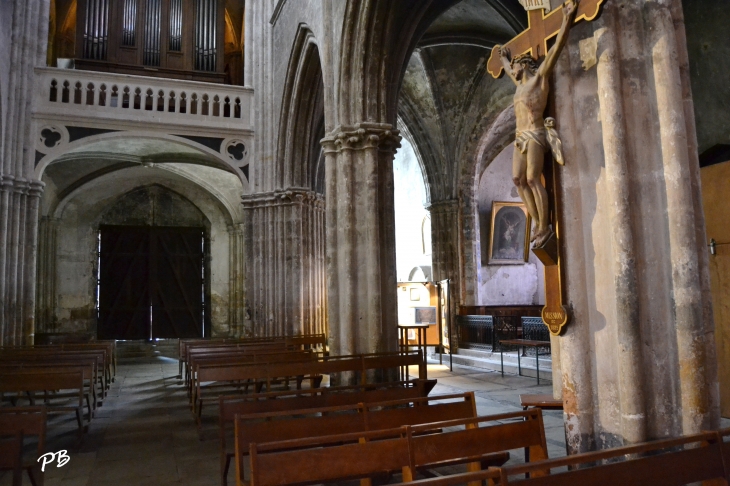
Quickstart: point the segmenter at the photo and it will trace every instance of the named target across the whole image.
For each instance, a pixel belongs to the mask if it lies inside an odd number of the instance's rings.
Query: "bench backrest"
[[[529,448],[531,461],[540,461],[548,458],[547,447],[541,409],[531,409],[531,410],[479,417],[463,420],[453,420],[413,427],[413,452],[416,464],[420,466],[451,460],[456,457],[470,457],[515,449]],[[441,433],[433,433],[445,427],[457,427],[457,429]]]
[[[71,368],[61,370],[49,369],[35,369],[31,371],[14,371],[7,373],[0,373],[0,393],[15,392],[32,392],[50,390],[67,390],[71,389],[79,391],[79,406],[83,405],[84,380],[83,375],[83,370]]]
[[[33,437],[37,437],[37,455],[40,456],[45,452],[45,446],[47,415],[46,407],[18,407],[0,408],[0,432],[14,434],[17,432],[22,432],[24,438]]]
[[[392,430],[335,436],[336,442],[318,441],[312,442],[307,439],[285,443],[263,444],[250,444],[251,465],[251,486],[276,486],[290,484],[326,482],[336,480],[360,478],[387,471],[396,470],[411,464],[407,431],[405,427]],[[321,447],[341,442],[358,442],[328,447]],[[297,449],[281,451],[282,445],[288,445]],[[243,484],[240,474],[236,479],[239,486]],[[237,448],[236,453],[241,453]]]
[[[514,484],[529,486],[547,486],[558,485],[565,486],[589,484],[595,486],[606,486],[611,485],[634,486],[660,484],[664,486],[681,486],[692,483],[724,478],[726,473],[723,463],[721,446],[716,433],[704,433],[683,437],[575,455],[528,465],[501,468],[501,485]],[[522,479],[525,473],[546,472],[551,469],[564,466],[573,466],[570,471],[526,479]]]

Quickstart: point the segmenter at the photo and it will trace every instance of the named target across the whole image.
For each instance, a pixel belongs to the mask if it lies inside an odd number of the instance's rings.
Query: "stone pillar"
[[[571,320],[559,342],[565,419],[569,450],[576,452],[691,433],[719,426],[719,402],[703,217],[700,193],[698,159],[681,4],[679,0],[630,0],[619,4],[606,1],[602,15],[597,21],[579,24],[572,30],[566,52],[559,58],[554,82],[555,112],[563,138],[566,166],[558,169],[564,285]]]
[[[325,295],[324,274],[325,270],[324,237],[324,199],[308,189],[291,189],[247,196],[243,196],[244,220],[243,240],[246,272],[245,285],[246,305],[245,310],[250,317],[252,328],[243,329],[243,335],[263,336],[320,333],[326,332]]]
[[[228,333],[230,337],[240,337],[244,335],[243,322],[244,324],[244,297],[245,293],[244,288],[244,272],[243,263],[244,259],[243,250],[243,224],[236,224],[228,226],[229,242],[229,295],[228,304],[229,308],[228,315],[229,332]]]
[[[56,301],[55,297],[57,278],[56,267],[58,219],[51,217],[45,216],[40,219],[39,227],[37,260],[36,323],[37,332],[55,332],[55,325],[54,318]]]
[[[361,123],[355,126],[339,127],[322,140],[326,158],[327,232],[327,285],[331,351],[335,355],[393,351],[397,351],[397,309],[393,180],[392,161],[400,142],[398,131],[388,124]]]
[[[462,240],[461,221],[462,215],[458,198],[431,202],[428,207],[431,217],[432,263],[432,273],[434,281],[450,279],[450,297],[452,322],[454,326],[454,319],[460,305],[463,305],[464,286],[461,257]],[[458,348],[458,335],[454,332],[452,346],[454,350]]]

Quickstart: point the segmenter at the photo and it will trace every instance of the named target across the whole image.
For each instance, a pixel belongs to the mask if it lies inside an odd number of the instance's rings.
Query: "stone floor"
[[[109,486],[116,485],[135,486],[156,485],[214,486],[219,484],[219,446],[215,414],[212,406],[204,423],[204,440],[200,440],[184,390],[177,378],[178,364],[176,360],[162,357],[128,359],[120,363],[116,380],[104,404],[100,408],[80,446],[76,443],[75,420],[69,416],[57,416],[49,420],[47,451],[67,450],[71,460],[61,468],[53,464],[46,466],[45,486]],[[519,393],[551,393],[550,383],[537,386],[534,378],[513,376],[456,366],[452,373],[445,365],[429,364],[429,377],[438,379],[438,384],[430,395],[476,391],[478,412],[482,415],[519,410]],[[550,457],[557,457],[565,454],[561,412],[548,411],[543,414]],[[522,451],[513,451],[510,462],[522,462]],[[10,475],[0,475],[0,486],[11,485]],[[229,485],[235,485],[233,467],[229,477]],[[24,485],[31,483],[25,475]]]

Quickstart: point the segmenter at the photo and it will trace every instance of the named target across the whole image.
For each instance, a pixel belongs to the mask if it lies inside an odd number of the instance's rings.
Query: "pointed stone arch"
[[[319,142],[324,136],[324,86],[321,60],[317,42],[310,28],[303,23],[298,26],[287,71],[280,120],[278,151],[278,168],[276,176],[278,188],[302,188],[312,190],[317,190],[317,174],[323,171],[319,166],[321,159],[321,147]]]

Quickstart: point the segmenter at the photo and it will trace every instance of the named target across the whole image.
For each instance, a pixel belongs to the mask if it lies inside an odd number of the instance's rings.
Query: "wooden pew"
[[[107,351],[102,348],[76,349],[63,349],[62,346],[44,346],[42,347],[22,347],[4,348],[0,349],[0,359],[13,359],[25,361],[45,361],[54,359],[61,361],[65,359],[82,358],[94,358],[97,362],[97,368],[100,370],[105,370],[107,366]],[[103,397],[109,385],[109,377],[106,372],[98,374],[101,391],[100,395]]]
[[[26,393],[31,394],[53,390],[75,390],[76,399],[73,404],[65,405],[46,405],[47,413],[54,413],[75,412],[79,430],[79,438],[92,417],[89,416],[85,425],[83,420],[84,396],[84,382],[82,369],[69,369],[60,370],[50,369],[27,371],[14,371],[7,373],[0,373],[0,397],[7,393]]]
[[[506,450],[527,447],[533,449],[533,457],[547,457],[541,410],[536,409],[527,411],[401,427],[396,429],[381,430],[385,435],[398,433],[400,437],[408,437],[408,461],[386,467],[379,463],[359,464],[359,472],[367,470],[360,478],[381,472],[404,470],[404,482],[411,481],[416,470],[424,470],[447,465],[465,464],[471,472],[497,464],[503,464],[509,456]],[[361,441],[366,440],[365,433],[349,432],[349,433],[249,445],[252,476],[252,484],[297,484],[310,481],[299,472],[292,472],[297,466],[289,466],[288,462],[294,460],[299,466],[328,457],[337,458],[340,447],[351,446],[348,442],[356,438]],[[315,471],[310,482],[353,478],[349,471],[340,467],[339,460],[335,459],[334,464],[326,466],[326,473]],[[237,481],[239,485],[246,484],[241,474],[243,464],[240,460],[246,442],[239,439],[244,424],[238,416],[236,422],[236,455]],[[274,472],[270,471],[272,464],[279,464]],[[363,457],[359,460],[366,463],[371,460]],[[323,467],[321,462],[315,462],[318,466]]]
[[[250,450],[251,466],[251,483],[244,481],[240,474],[237,474],[237,486],[278,486],[292,484],[312,484],[367,477],[396,470],[401,470],[405,481],[411,480],[412,462],[409,446],[408,427],[403,427],[395,429],[330,436],[326,438],[305,439],[259,444],[251,444]],[[236,449],[237,458],[242,453],[237,442]]]
[[[306,364],[316,360],[318,356],[308,351],[287,351],[285,352],[256,352],[238,355],[230,357],[226,356],[197,363],[191,374],[191,383],[195,383],[196,387],[191,391],[191,407],[195,415],[197,424],[201,426],[202,409],[205,402],[210,401],[216,401],[221,394],[242,393],[247,393],[249,385],[254,385],[259,392],[264,385],[269,390],[272,383],[278,378],[283,377],[287,387],[289,382],[289,377],[297,376],[297,388],[300,388],[304,374],[268,376],[265,381],[255,378],[250,378],[238,380],[211,380],[207,385],[201,386],[200,377],[200,369],[210,370],[215,369],[228,369],[232,367],[266,365],[271,363],[280,364]],[[309,375],[312,382],[312,387],[320,386],[322,375]],[[211,377],[203,373],[203,377]],[[206,396],[202,396],[205,391]]]
[[[543,461],[523,465],[501,468],[500,473],[500,485],[549,486],[553,485],[568,486],[588,485],[597,486],[642,486],[647,485],[680,486],[702,481],[705,486],[727,484],[727,472],[723,463],[722,448],[719,436],[715,431],[693,435],[574,455],[563,458]],[[572,468],[568,471],[544,475],[552,469],[567,466]],[[529,474],[531,478],[525,479],[524,474]]]
[[[242,481],[243,463],[251,445],[257,443],[287,441],[328,437],[337,434],[355,434],[378,430],[393,429],[410,424],[417,424],[438,421],[438,417],[454,418],[477,417],[473,392],[463,394],[428,397],[380,402],[361,403],[318,408],[310,408],[243,415],[237,414],[234,418],[236,451],[236,465],[237,477]]]
[[[26,461],[21,461],[21,468],[27,470],[32,483],[37,486],[42,486],[43,482],[43,475],[40,465],[36,460],[45,453],[45,443],[47,416],[45,407],[14,407],[12,408],[0,408],[0,435],[17,435],[19,432],[22,436],[23,440],[30,437],[36,437],[37,442],[36,453]],[[4,455],[0,452],[0,461]]]
[[[183,378],[183,371],[187,358],[188,349],[198,346],[213,346],[240,343],[255,344],[281,342],[285,348],[291,347],[302,350],[317,348],[321,348],[326,354],[327,348],[327,338],[325,334],[304,334],[302,335],[261,337],[239,338],[216,338],[194,339],[183,339],[179,340],[179,373],[178,378]]]
[[[7,434],[0,430],[0,471],[12,471],[13,476],[12,481],[12,486],[22,486],[22,474],[23,470],[22,466],[23,436],[22,430],[18,430],[13,434]]]
[[[25,371],[70,370],[70,371],[81,370],[83,374],[85,388],[84,389],[84,396],[86,403],[89,417],[92,417],[97,407],[97,400],[95,380],[96,374],[96,360],[80,359],[79,358],[68,360],[58,360],[54,359],[34,361],[22,361],[0,360],[0,373],[13,373],[21,371]],[[73,398],[76,392],[66,393],[58,393],[54,392],[50,397],[55,399],[62,398]],[[33,401],[37,398],[44,398],[48,396],[45,391],[43,397],[31,397],[31,405],[34,405]]]
[[[426,397],[433,387],[429,383],[418,380],[413,381],[334,387],[316,389],[261,393],[244,396],[239,395],[219,397],[219,428],[221,471],[221,485],[226,486],[230,462],[234,455],[234,451],[228,449],[227,442],[228,432],[233,426],[236,415],[251,415],[264,413],[293,411],[343,406]]]
[[[415,365],[419,365],[419,379],[426,380],[427,374],[426,365],[421,352],[407,354],[399,353],[386,353],[344,356],[327,356],[317,360],[298,362],[289,362],[198,366],[194,380],[192,402],[194,411],[199,417],[203,402],[218,399],[219,393],[212,397],[203,397],[204,389],[203,383],[261,381],[265,383],[266,391],[271,391],[271,383],[277,377],[298,376],[313,378],[334,373],[353,372],[358,374],[361,384],[368,384],[368,372],[372,370],[385,369],[393,369]]]

